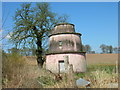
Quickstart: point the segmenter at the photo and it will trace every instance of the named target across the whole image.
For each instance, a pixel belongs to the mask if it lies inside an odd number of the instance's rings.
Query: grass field
[[[10,68],[5,68],[6,72],[7,72],[4,76],[3,83],[4,81],[3,87],[10,88],[42,88],[40,87],[47,88],[69,88],[70,86],[66,80],[65,77],[67,78],[68,76],[63,75],[63,77],[64,79],[58,82],[59,81],[55,81],[54,76],[55,75],[49,74],[51,73],[45,71],[45,69],[40,70],[37,66],[37,64],[36,57],[28,56],[27,58],[26,56],[22,57],[16,55],[10,56],[5,66]],[[118,82],[118,75],[115,70],[116,70],[115,63],[116,65],[116,60],[118,59],[118,55],[116,54],[88,54],[86,55],[87,67],[87,71],[86,73],[82,73],[74,74],[74,79],[77,80],[78,78],[82,78],[91,82],[91,88],[106,88],[111,87],[107,85],[112,83],[117,84]],[[12,75],[13,77],[12,79],[8,79],[9,75]],[[46,85],[41,85],[40,82],[42,82]],[[24,59],[26,61],[23,63]],[[11,64],[8,63],[10,62]],[[19,67],[18,65],[19,62]],[[15,64],[15,68],[14,66]],[[25,65],[22,65],[23,64]]]

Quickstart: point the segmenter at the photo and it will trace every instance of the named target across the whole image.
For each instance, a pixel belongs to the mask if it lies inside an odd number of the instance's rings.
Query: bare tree
[[[90,53],[91,49],[91,46],[90,45],[86,45],[85,44],[84,49],[87,53]]]
[[[113,53],[113,48],[110,44],[110,46],[108,46],[109,53]]]
[[[106,46],[107,45],[103,44],[101,45],[100,46],[100,47],[102,51],[102,53],[105,53],[106,51]]]
[[[49,32],[54,25],[60,23],[66,22],[67,21],[67,17],[66,16],[62,16],[58,17],[56,13],[51,12],[49,3],[38,3],[37,2],[36,7],[31,7],[31,3],[24,3],[21,5],[21,9],[17,9],[16,12],[15,17],[14,15],[15,25],[14,30],[12,36],[12,40],[17,46],[21,46],[21,47],[25,46],[29,46],[31,44],[36,45],[36,53],[38,65],[41,68],[43,64],[43,62],[44,62],[42,57],[43,51],[43,43],[46,39],[49,34]],[[45,43],[47,43],[46,41]]]
[[[113,48],[114,53],[118,53],[118,48],[116,47]]]

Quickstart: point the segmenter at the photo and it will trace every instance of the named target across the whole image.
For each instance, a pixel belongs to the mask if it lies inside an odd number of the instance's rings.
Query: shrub
[[[19,81],[19,80],[22,75],[21,76],[22,72],[22,71],[24,67],[25,63],[25,59],[21,56],[17,54],[13,53],[15,54],[7,54],[3,53],[2,58],[2,75],[3,79],[2,82],[3,80],[3,85],[7,83],[8,81],[12,81],[13,79],[17,81]]]

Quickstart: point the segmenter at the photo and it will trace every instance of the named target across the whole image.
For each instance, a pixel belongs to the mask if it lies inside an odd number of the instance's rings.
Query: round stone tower
[[[60,23],[62,24],[57,24],[53,29],[51,32],[51,35],[49,37],[49,51],[46,55],[46,69],[52,71],[54,73],[60,73],[65,72],[65,56],[69,57],[68,58],[68,63],[73,65],[73,71],[76,72],[84,72],[86,71],[86,67],[85,52],[82,52],[82,46],[81,35],[80,33],[76,33],[75,30],[74,26],[73,24],[65,23]]]

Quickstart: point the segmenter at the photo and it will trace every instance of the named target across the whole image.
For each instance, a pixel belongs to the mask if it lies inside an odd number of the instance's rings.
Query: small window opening
[[[59,41],[59,46],[62,46],[62,41]]]

